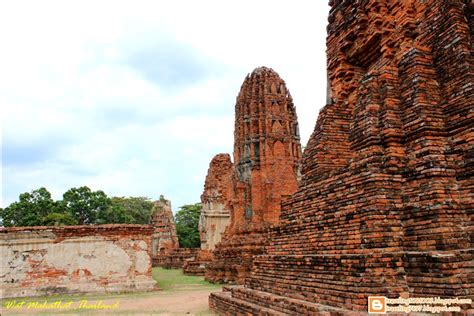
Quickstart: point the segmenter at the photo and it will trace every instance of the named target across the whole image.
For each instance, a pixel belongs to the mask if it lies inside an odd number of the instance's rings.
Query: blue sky
[[[326,89],[325,42],[328,8],[327,1],[137,1],[4,1],[0,6],[0,34],[3,42],[0,57],[0,99],[2,115],[2,208],[18,199],[18,194],[45,186],[58,200],[68,188],[86,185],[95,190],[102,190],[111,196],[146,196],[157,200],[161,193],[171,200],[175,212],[180,205],[199,202],[210,159],[219,152],[232,153],[235,98],[246,75],[260,65],[275,69],[286,82],[296,105],[303,145],[305,145],[314,127],[319,109],[324,105]]]

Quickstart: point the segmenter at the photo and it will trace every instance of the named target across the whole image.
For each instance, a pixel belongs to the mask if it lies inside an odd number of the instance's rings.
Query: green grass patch
[[[182,269],[166,269],[158,267],[153,269],[153,278],[158,282],[158,286],[165,292],[170,291],[180,290],[205,289],[214,289],[217,291],[222,288],[222,284],[213,284],[209,282],[205,281],[203,276],[194,276],[184,275]]]

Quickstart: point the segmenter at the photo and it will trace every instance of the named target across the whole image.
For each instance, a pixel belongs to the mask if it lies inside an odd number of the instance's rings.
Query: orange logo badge
[[[387,299],[383,296],[369,296],[368,299],[368,313],[386,313],[386,304],[385,299]]]

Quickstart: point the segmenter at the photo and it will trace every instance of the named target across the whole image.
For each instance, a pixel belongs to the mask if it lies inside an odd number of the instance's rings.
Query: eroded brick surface
[[[96,293],[149,290],[155,288],[155,282],[152,278],[151,261],[150,257],[152,228],[147,225],[97,225],[92,226],[30,227],[0,228],[0,248],[1,252],[0,279],[3,297],[41,296],[55,294]]]
[[[202,249],[197,252],[195,256],[184,260],[183,267],[183,273],[189,275],[195,275],[204,276],[207,267],[212,260],[213,259],[213,255],[212,251],[208,250],[202,250]]]
[[[216,244],[220,242],[223,234],[230,222],[230,212],[232,200],[232,185],[233,165],[229,154],[218,154],[211,160],[205,181],[203,194],[201,196],[202,208],[199,223],[199,230],[201,245],[201,249],[194,257],[186,259],[183,264],[183,273],[190,275],[204,275],[207,267],[213,258],[212,252]]]
[[[170,201],[161,196],[159,200],[155,201],[150,222],[154,229],[152,244],[152,258],[154,266],[163,266],[167,260],[166,257],[179,247],[179,244],[173,215]]]
[[[248,313],[337,314],[338,309],[366,312],[368,295],[424,297],[430,296],[474,298],[473,252],[474,166],[474,120],[473,5],[471,1],[384,1],[372,0],[356,1],[331,1],[327,43],[328,72],[330,87],[329,103],[321,110],[313,133],[303,156],[302,179],[298,192],[282,203],[279,226],[271,230],[266,254],[257,257],[245,285],[211,295],[210,307],[222,314]],[[463,306],[465,314],[473,306]]]
[[[205,182],[204,191],[201,197],[202,207],[199,224],[199,229],[201,245],[201,249],[206,250],[214,250],[216,244],[221,240],[222,234],[230,222],[230,213],[232,194],[232,183],[233,165],[229,154],[218,154],[211,161]]]
[[[174,268],[175,269],[179,269],[183,268],[183,266],[186,260],[190,259],[194,259],[197,255],[200,249],[201,248],[177,248],[172,251],[166,256],[163,258],[163,262],[161,266],[168,269]]]
[[[206,279],[215,282],[233,282],[242,283],[249,271],[255,256],[264,253],[268,227],[278,222],[281,208],[280,203],[284,197],[296,192],[301,151],[297,118],[292,98],[284,82],[274,70],[266,67],[259,67],[247,76],[243,83],[235,105],[234,164],[231,179],[231,222],[213,253],[215,257],[206,270]]]

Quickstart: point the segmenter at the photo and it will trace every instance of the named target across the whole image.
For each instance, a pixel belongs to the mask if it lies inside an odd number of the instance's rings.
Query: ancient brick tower
[[[238,95],[235,110],[234,153],[234,171],[232,177],[231,223],[214,252],[215,259],[206,271],[206,278],[211,281],[242,282],[250,269],[254,256],[263,253],[266,237],[265,231],[270,225],[278,222],[281,208],[280,204],[283,198],[290,195],[296,191],[301,151],[296,113],[291,96],[284,82],[274,70],[261,66],[247,76]]]
[[[238,95],[235,112],[234,150],[235,178],[235,197],[233,203],[233,217],[232,225],[236,227],[251,223],[277,223],[280,211],[281,197],[296,192],[297,182],[298,165],[301,155],[297,117],[291,96],[287,90],[285,83],[276,72],[269,68],[261,67],[256,69],[245,80]]]
[[[214,250],[215,246],[221,239],[223,232],[230,222],[230,213],[232,194],[232,185],[231,181],[233,172],[233,165],[229,154],[218,154],[211,161],[205,182],[204,191],[201,197],[202,208],[200,217],[199,226],[201,245],[201,250]]]
[[[473,53],[474,7],[472,1],[452,0],[399,1],[362,0],[333,0],[331,4],[327,42],[327,60],[330,88],[329,103],[321,110],[313,133],[304,154],[302,166],[302,179],[298,191],[291,198],[283,202],[279,225],[271,231],[266,253],[255,258],[250,275],[245,281],[245,286],[238,286],[210,295],[210,306],[220,313],[285,313],[298,315],[351,310],[367,311],[367,296],[372,295],[421,297],[474,298],[473,250],[474,168],[474,71]],[[461,306],[466,312],[471,306]]]
[[[178,239],[170,201],[165,199],[162,195],[159,200],[154,202],[154,206],[152,210],[152,215],[149,223],[154,227],[154,231],[152,241],[152,262],[154,266],[162,266],[166,258],[171,252],[179,247]]]

